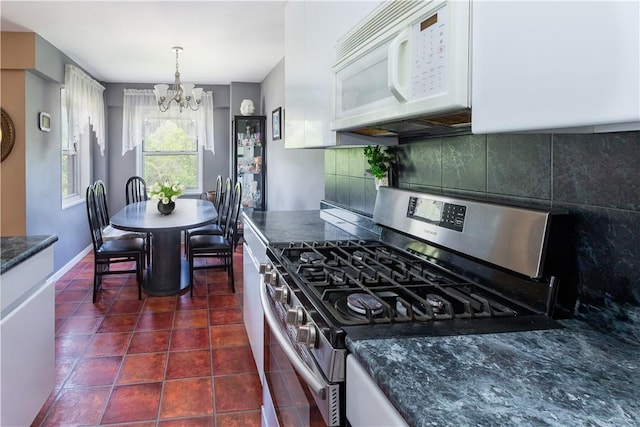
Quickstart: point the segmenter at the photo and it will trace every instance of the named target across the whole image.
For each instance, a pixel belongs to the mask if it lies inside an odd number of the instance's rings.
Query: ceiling
[[[28,31],[35,32],[68,56],[97,79],[104,82],[137,83],[172,83],[175,69],[175,52],[171,49],[174,45],[183,47],[179,62],[182,81],[197,84],[228,84],[232,82],[261,82],[284,56],[284,0],[270,1],[149,1],[50,1],[13,1],[1,0],[0,5],[0,30],[5,31]]]

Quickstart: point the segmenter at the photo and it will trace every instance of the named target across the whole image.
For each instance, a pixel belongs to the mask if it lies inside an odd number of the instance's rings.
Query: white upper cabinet
[[[500,1],[478,0],[473,2],[472,41],[472,129],[474,133],[532,131],[555,131],[592,132],[640,129],[640,1]]]
[[[285,6],[285,96],[284,131],[283,135],[285,148],[303,148],[332,146],[337,145],[335,132],[330,130],[332,103],[332,69],[334,58],[334,48],[338,39],[368,15],[382,1],[288,1]]]

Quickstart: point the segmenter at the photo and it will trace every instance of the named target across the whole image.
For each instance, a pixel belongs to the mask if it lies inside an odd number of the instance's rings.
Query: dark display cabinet
[[[266,179],[265,146],[265,130],[266,116],[235,116],[233,125],[234,135],[234,173],[236,180],[242,184],[242,210],[246,211],[255,210],[265,210],[265,183]]]

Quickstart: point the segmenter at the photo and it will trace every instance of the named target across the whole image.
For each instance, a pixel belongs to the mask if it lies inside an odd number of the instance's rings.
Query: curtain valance
[[[103,95],[105,88],[82,70],[70,64],[66,64],[65,69],[65,89],[69,122],[69,131],[71,135],[67,142],[69,149],[73,150],[73,139],[79,140],[80,135],[86,130],[89,124],[93,127],[101,154],[104,155],[105,141],[105,118],[104,97]]]
[[[173,120],[181,121],[185,119],[194,120],[196,125],[196,137],[199,145],[214,153],[213,97],[212,92],[203,92],[200,107],[196,112],[188,109],[181,111],[174,107],[165,112],[160,112],[152,90],[130,89],[124,89],[123,114],[122,155],[142,143],[144,136],[144,130],[145,120]]]

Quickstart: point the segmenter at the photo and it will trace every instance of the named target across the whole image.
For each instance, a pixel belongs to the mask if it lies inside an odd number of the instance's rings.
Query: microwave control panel
[[[417,197],[410,197],[408,206],[407,217],[415,219],[459,232],[462,232],[464,224],[466,212],[466,206],[462,205],[452,204],[427,198]]]
[[[446,3],[443,7],[423,18],[412,26],[411,30],[412,48],[411,93],[412,99],[420,99],[443,93],[447,90],[447,47],[448,31],[447,8]]]

